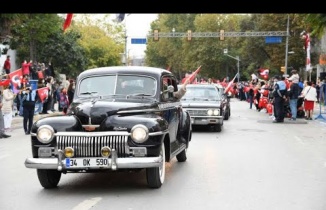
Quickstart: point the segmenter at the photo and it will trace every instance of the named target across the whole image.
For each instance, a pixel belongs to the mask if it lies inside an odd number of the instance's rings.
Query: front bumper
[[[122,158],[118,158],[116,152],[112,150],[112,154],[110,158],[108,158],[108,164],[105,166],[95,166],[87,167],[81,166],[72,168],[66,167],[66,160],[63,155],[63,151],[59,151],[58,158],[27,158],[25,161],[25,168],[44,169],[53,169],[51,170],[57,169],[58,171],[75,170],[85,170],[108,169],[115,170],[122,169],[126,169],[147,168],[158,167],[162,165],[164,160],[163,161],[163,156],[153,157],[136,157]]]
[[[209,125],[222,124],[223,122],[223,117],[221,116],[210,117],[206,117],[202,116],[203,117],[197,116],[191,116],[191,121],[192,125]]]

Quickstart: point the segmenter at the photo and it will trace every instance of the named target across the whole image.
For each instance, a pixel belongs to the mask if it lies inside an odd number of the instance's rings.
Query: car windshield
[[[92,96],[96,95],[96,96],[119,95],[133,95],[148,96],[152,96],[156,94],[157,83],[155,79],[151,77],[136,75],[102,75],[98,76],[88,77],[80,81],[78,93],[79,96]]]
[[[203,86],[197,85],[199,86],[187,86],[187,91],[183,98],[181,99],[186,100],[220,100],[220,95],[215,87],[211,86]]]

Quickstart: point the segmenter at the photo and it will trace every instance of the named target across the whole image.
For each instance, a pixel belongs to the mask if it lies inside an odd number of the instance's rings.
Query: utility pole
[[[287,23],[287,30],[286,41],[286,45],[285,60],[285,68],[284,75],[287,75],[288,57],[288,47],[289,31],[289,16],[288,14]]]
[[[224,49],[224,53],[225,55],[234,59],[237,60],[237,81],[240,82],[240,60],[239,56],[234,57],[228,54],[228,53],[227,49]]]

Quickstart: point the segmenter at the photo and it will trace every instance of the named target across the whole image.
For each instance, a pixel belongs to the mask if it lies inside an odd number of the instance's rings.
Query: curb
[[[11,128],[14,129],[23,128],[23,117],[19,116],[15,116],[14,118],[13,116]],[[59,116],[64,114],[61,112],[53,112],[55,113],[47,114],[42,114],[34,115],[33,121],[35,122],[36,121],[43,118],[51,116]]]

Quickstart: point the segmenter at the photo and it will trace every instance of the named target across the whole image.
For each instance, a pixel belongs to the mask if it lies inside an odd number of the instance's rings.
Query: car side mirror
[[[174,86],[170,85],[167,87],[167,91],[170,93],[173,93],[174,91]]]

